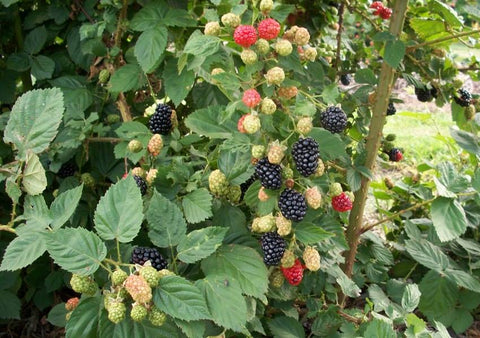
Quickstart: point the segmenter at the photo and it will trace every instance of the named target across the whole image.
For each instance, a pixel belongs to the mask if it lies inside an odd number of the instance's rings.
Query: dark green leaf
[[[165,49],[167,42],[168,32],[162,22],[143,32],[139,37],[136,44],[135,43],[134,53],[140,65],[145,73],[149,73],[153,71],[160,61]]]
[[[377,81],[377,80],[374,73],[371,69],[367,68],[363,68],[356,71],[355,74],[354,79],[355,77],[355,82],[360,83],[364,83],[374,85],[376,85]]]
[[[145,82],[145,77],[141,69],[138,65],[134,64],[127,64],[116,70],[111,77],[109,83],[109,91],[115,93],[125,92],[131,90],[140,88]]]
[[[193,85],[195,79],[195,75],[193,71],[184,68],[181,73],[178,73],[176,65],[176,59],[171,59],[165,63],[165,67],[163,77],[165,85],[165,89],[166,93],[172,100],[176,106],[180,105],[183,100],[187,96],[191,89]]]
[[[41,55],[31,57],[31,70],[32,76],[34,76],[36,80],[50,79],[55,69],[55,62],[48,57]]]
[[[406,48],[405,43],[400,40],[395,40],[397,41],[387,41],[385,48],[384,57],[385,60],[391,67],[396,68],[399,66],[401,61],[402,61],[405,54]]]
[[[83,298],[72,313],[70,319],[66,324],[66,338],[90,338],[97,337],[98,324],[103,300],[102,297],[90,297],[86,298]]]
[[[423,239],[411,239],[406,241],[406,245],[405,247],[408,253],[419,263],[430,269],[440,272],[446,270],[449,265],[448,257],[442,252],[440,248]]]
[[[192,54],[198,57],[205,57],[216,53],[220,45],[221,40],[217,37],[214,36],[204,35],[198,30],[191,34],[184,48],[184,53]]]
[[[20,319],[21,304],[20,300],[16,295],[9,291],[4,290],[0,290],[0,319]]]
[[[83,184],[77,187],[66,191],[60,194],[52,203],[50,207],[50,214],[52,219],[51,226],[53,229],[57,229],[67,222],[70,217],[74,213],[82,195],[83,188]]]
[[[419,305],[419,309],[430,320],[446,315],[454,309],[457,301],[458,291],[456,285],[447,278],[434,271],[429,271],[423,278],[419,286],[421,297]]]
[[[319,146],[320,157],[324,160],[333,160],[339,158],[344,158],[348,157],[345,151],[346,146],[341,139],[339,135],[333,134],[326,130],[321,128],[313,128],[309,135],[315,139],[318,142]]]
[[[195,190],[182,198],[182,205],[187,222],[192,223],[198,223],[204,221],[212,216],[212,197],[208,190],[204,188]]]
[[[267,321],[267,324],[274,338],[298,338],[305,337],[305,333],[303,327],[298,320],[295,320],[294,318],[283,316],[278,316],[274,318]]]
[[[220,122],[222,114],[225,110],[225,106],[213,106],[211,107],[197,110],[188,116],[185,121],[185,125],[193,131],[199,134],[212,138],[230,138],[232,134],[236,129],[236,123],[230,120],[222,124]]]
[[[24,51],[30,54],[37,54],[41,50],[45,43],[47,39],[47,31],[45,27],[46,26],[41,26],[34,29],[26,35],[24,43]]]
[[[207,227],[202,229],[192,231],[185,237],[182,240],[177,247],[177,255],[180,260],[186,263],[194,263],[209,256],[216,251],[221,244],[228,230],[228,229],[221,227]]]
[[[0,267],[0,271],[11,270],[17,270],[26,267],[32,263],[45,252],[46,248],[45,240],[41,234],[35,231],[23,231],[20,235],[10,242],[4,253],[2,263]]]

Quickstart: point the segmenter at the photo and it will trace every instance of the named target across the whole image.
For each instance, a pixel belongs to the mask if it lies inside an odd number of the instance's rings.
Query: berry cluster
[[[292,156],[296,165],[297,170],[304,176],[307,177],[313,174],[316,170],[318,166],[319,152],[319,144],[312,138],[309,137],[298,140],[293,146],[292,151]]]
[[[392,13],[392,11],[390,8],[386,7],[384,7],[383,3],[380,1],[374,1],[370,6],[371,9],[375,9],[374,10],[373,14],[379,16],[383,19],[385,20],[390,18]]]

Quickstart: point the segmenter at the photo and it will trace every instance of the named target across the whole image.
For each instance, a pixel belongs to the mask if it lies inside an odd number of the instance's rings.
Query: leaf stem
[[[0,231],[5,231],[13,233],[16,233],[15,229],[8,225],[0,225]]]
[[[471,31],[454,34],[446,37],[439,38],[434,40],[428,41],[415,45],[407,47],[407,52],[410,52],[414,50],[422,47],[431,45],[447,41],[453,39],[455,39],[471,35],[476,35],[474,34],[480,33],[480,29],[476,29],[478,30],[473,30]]]

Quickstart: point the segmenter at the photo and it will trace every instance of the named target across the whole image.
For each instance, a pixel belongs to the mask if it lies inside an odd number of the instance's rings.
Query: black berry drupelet
[[[388,105],[386,114],[387,116],[394,115],[396,113],[396,109],[393,103],[391,101]]]
[[[341,84],[346,86],[350,85],[351,81],[351,78],[349,74],[342,74],[340,78],[340,82],[343,83]]]
[[[270,163],[266,157],[259,160],[255,167],[255,173],[257,177],[261,182],[261,183],[264,188],[271,189],[275,190],[281,188],[282,180],[281,169],[280,165]]]
[[[277,265],[279,264],[284,253],[286,248],[286,243],[284,239],[276,232],[269,232],[262,235],[261,239],[261,243],[262,249],[264,256],[263,260],[266,265],[271,266]]]
[[[458,90],[458,96],[455,96],[454,98],[456,103],[461,106],[463,107],[467,107],[470,105],[472,98],[472,94],[471,96],[470,92],[465,89],[462,88]]]
[[[165,258],[160,254],[156,248],[142,247],[135,247],[133,250],[131,260],[132,263],[142,265],[149,260],[152,266],[157,270],[167,269],[168,264]]]
[[[312,138],[309,137],[298,140],[293,146],[292,151],[292,156],[296,165],[297,170],[304,176],[307,177],[314,173],[318,166],[319,150],[319,146],[317,142]]]
[[[75,164],[71,162],[67,162],[62,165],[57,174],[60,178],[64,178],[69,177],[74,175],[77,168]]]
[[[283,216],[288,219],[297,222],[301,221],[304,217],[307,209],[305,197],[297,191],[290,189],[285,189],[280,195],[278,203],[279,208]]]
[[[133,177],[136,183],[140,190],[142,195],[145,195],[147,191],[147,185],[145,181],[142,177],[134,175],[133,176]]]
[[[172,112],[171,108],[167,105],[163,104],[158,104],[155,110],[155,112],[151,117],[149,121],[149,127],[152,133],[165,135],[169,134],[172,128],[172,122],[171,118],[172,116]]]
[[[326,109],[321,115],[321,123],[324,128],[332,133],[340,133],[344,131],[347,125],[347,117],[344,111],[340,107],[331,106]]]
[[[256,179],[256,175],[254,173],[248,180],[241,184],[240,183],[241,194],[241,198],[239,199],[243,200],[245,194],[248,189],[253,183]]]
[[[417,87],[415,89],[415,93],[417,97],[417,99],[421,102],[428,102],[432,100],[432,95],[431,91],[425,88],[421,88]]]

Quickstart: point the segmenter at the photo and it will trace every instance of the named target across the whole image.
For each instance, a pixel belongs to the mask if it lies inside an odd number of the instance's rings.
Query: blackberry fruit
[[[456,103],[461,106],[464,107],[468,107],[470,104],[472,99],[472,95],[466,90],[462,88],[457,91],[459,95],[454,97]]]
[[[135,247],[132,252],[131,263],[136,264],[142,265],[149,260],[154,268],[159,271],[167,268],[168,264],[165,258],[160,254],[156,248],[142,247]]]
[[[319,149],[319,145],[313,138],[307,137],[308,138],[299,139],[293,146],[292,151],[292,155],[296,165],[297,170],[304,176],[307,177],[314,173],[318,167]]]
[[[167,105],[163,104],[158,104],[155,110],[155,112],[151,117],[149,121],[149,129],[155,134],[160,134],[165,135],[169,134],[172,128],[172,112],[171,108]]]
[[[255,174],[253,174],[248,180],[241,184],[240,185],[241,192],[241,196],[240,200],[243,200],[245,194],[249,187],[253,184],[256,179]]]
[[[264,157],[258,161],[255,167],[255,172],[256,176],[260,179],[262,186],[266,188],[275,190],[280,188],[282,184],[282,178],[281,169],[280,165],[275,164],[271,164],[266,157]]]
[[[351,78],[349,74],[342,74],[340,78],[340,83],[341,81],[342,85],[346,86],[350,85],[351,81]]]
[[[431,91],[425,88],[421,88],[417,87],[415,89],[415,93],[417,97],[417,99],[421,102],[428,102],[432,100],[432,95]]]
[[[67,162],[62,165],[57,174],[60,178],[64,178],[68,177],[73,176],[77,168],[75,164],[71,162]]]
[[[397,162],[403,159],[403,155],[400,149],[396,148],[392,148],[388,153],[389,159],[391,161]]]
[[[388,106],[386,114],[387,116],[394,115],[396,113],[396,109],[393,103],[391,101],[388,105]]]
[[[283,216],[288,219],[297,222],[302,221],[306,213],[307,207],[305,197],[301,194],[294,190],[290,189],[285,189],[280,195],[278,203],[279,208]]]
[[[347,125],[347,117],[344,111],[340,107],[331,106],[326,109],[326,111],[321,114],[321,123],[324,128],[332,133],[340,133],[344,131]]]
[[[145,195],[147,191],[147,185],[145,181],[142,177],[134,175],[133,176],[133,177],[136,183],[140,190],[142,195]]]
[[[284,253],[286,248],[286,243],[284,239],[279,235],[275,232],[269,232],[262,235],[261,239],[261,243],[262,249],[264,256],[263,260],[266,265],[271,266],[277,265],[279,264]]]

